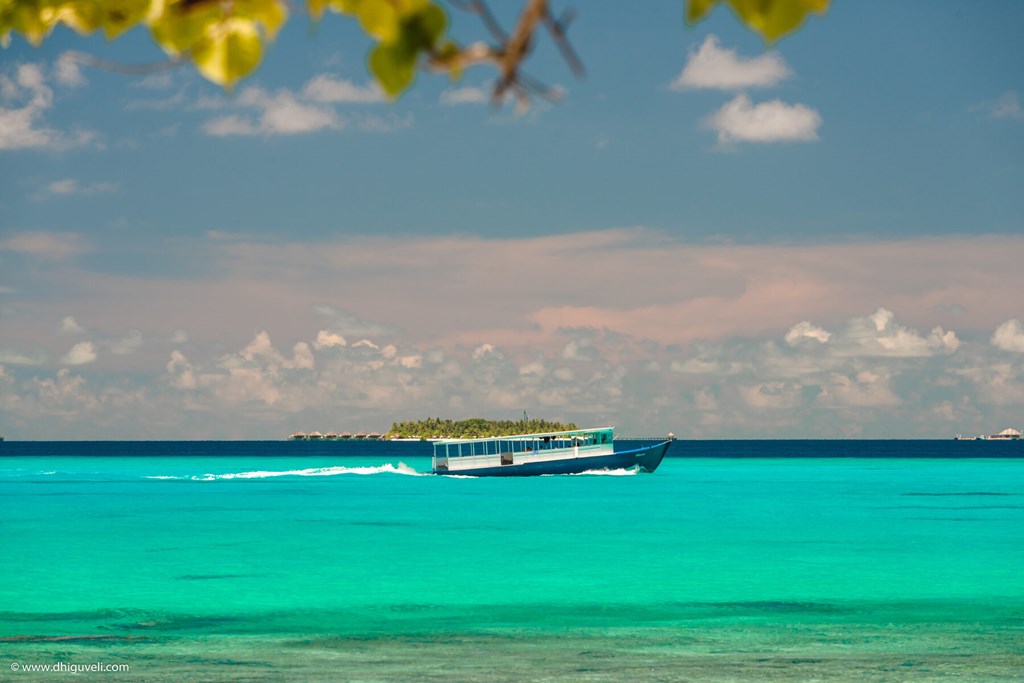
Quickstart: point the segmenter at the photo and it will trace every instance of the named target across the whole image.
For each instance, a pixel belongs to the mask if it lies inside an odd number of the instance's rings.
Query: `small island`
[[[476,418],[455,421],[450,419],[431,418],[415,421],[395,422],[385,436],[386,439],[421,439],[460,438],[480,438],[565,431],[578,429],[574,423],[565,423],[525,417],[521,420],[491,420]]]

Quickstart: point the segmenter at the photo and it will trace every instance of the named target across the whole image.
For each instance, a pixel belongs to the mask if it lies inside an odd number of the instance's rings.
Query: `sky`
[[[545,35],[524,69],[563,94],[557,103],[538,101],[525,113],[488,102],[493,69],[472,68],[458,81],[424,71],[396,103],[383,98],[364,67],[369,44],[349,19],[330,14],[318,24],[293,15],[255,74],[227,93],[186,67],[139,76],[82,66],[70,56],[79,52],[121,64],[158,63],[164,56],[141,29],[110,42],[60,29],[36,49],[17,36],[0,53],[0,433],[10,439],[278,439],[294,431],[385,431],[395,421],[432,417],[513,419],[523,414],[591,426],[615,425],[622,435],[674,434],[680,438],[944,438],[1024,426],[1024,80],[1023,3],[994,0],[978,7],[949,2],[840,2],[770,48],[721,7],[696,27],[684,24],[682,2],[622,2],[553,3],[577,11],[569,36],[587,71],[577,79]],[[450,7],[451,36],[463,43],[488,39],[477,18]],[[501,22],[511,27],[521,3],[492,3]]]

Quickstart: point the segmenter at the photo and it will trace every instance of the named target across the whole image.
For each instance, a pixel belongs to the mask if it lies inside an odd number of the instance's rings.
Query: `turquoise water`
[[[763,680],[1024,680],[1024,458],[948,459],[949,444],[895,441],[896,459],[815,457],[851,448],[820,442],[766,442],[759,451],[800,457],[670,457],[653,476],[622,473],[511,479],[429,477],[429,451],[420,444],[0,444],[0,672],[11,663],[127,663],[131,674],[93,674],[123,680]],[[966,444],[975,454],[1024,455],[1018,444]],[[678,443],[672,448],[699,455],[730,447]],[[23,678],[66,677],[22,671]]]

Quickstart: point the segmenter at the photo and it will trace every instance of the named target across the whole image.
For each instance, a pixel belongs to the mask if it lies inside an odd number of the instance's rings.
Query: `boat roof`
[[[508,435],[474,438],[465,439],[461,438],[447,439],[441,439],[436,442],[441,444],[450,443],[466,443],[502,440],[531,439],[550,437],[568,437],[606,431],[613,431],[614,427],[600,427],[596,428],[587,428],[554,432],[546,432],[516,435]]]

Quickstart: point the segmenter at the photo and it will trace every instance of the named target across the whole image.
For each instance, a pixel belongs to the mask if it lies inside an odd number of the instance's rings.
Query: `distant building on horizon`
[[[1011,428],[1007,428],[996,434],[991,435],[987,437],[987,440],[1021,440],[1023,431]]]

